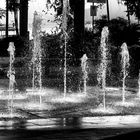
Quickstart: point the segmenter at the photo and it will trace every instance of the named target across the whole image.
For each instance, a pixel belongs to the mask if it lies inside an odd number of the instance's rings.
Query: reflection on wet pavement
[[[140,128],[140,116],[138,115],[130,115],[128,116],[110,116],[92,117],[86,117],[80,118],[76,117],[64,118],[58,118],[40,119],[30,119],[32,120],[20,119],[11,120],[7,121],[7,120],[0,121],[0,129],[28,129],[26,130],[41,129],[53,130],[62,129],[72,129],[76,128],[78,129],[97,128]]]
[[[115,116],[111,117],[98,117],[70,118],[58,118],[42,119],[22,120],[0,121],[0,130],[1,128],[0,135],[0,140],[23,140],[27,139],[32,140],[60,140],[64,139],[69,140],[71,139],[76,140],[98,140],[104,138],[122,134],[139,130],[140,126],[139,124],[138,126],[138,122],[140,122],[140,116],[121,116],[113,117]]]

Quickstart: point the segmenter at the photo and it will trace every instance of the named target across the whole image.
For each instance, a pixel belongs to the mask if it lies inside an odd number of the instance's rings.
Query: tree
[[[140,21],[140,0],[121,0],[125,2],[123,3],[128,6],[128,11],[130,15],[134,15],[133,14],[138,18],[138,21]]]
[[[29,37],[28,32],[28,1],[30,0],[20,0],[20,36],[23,38],[28,40],[28,35]]]
[[[55,8],[53,9],[58,13],[55,15],[60,16],[62,14],[63,0],[57,0],[51,1],[53,0],[47,0],[46,5],[47,9],[51,8]]]
[[[80,64],[79,61],[82,56],[84,52],[83,53],[84,39],[84,11],[85,1],[83,0],[69,0],[70,8],[70,12],[67,14],[69,15],[68,25],[70,25],[69,23],[72,23],[72,19],[74,23],[73,25],[74,27],[74,43],[72,44],[72,48],[73,56],[75,59],[75,64],[78,65]],[[53,0],[47,0],[47,6],[48,8],[50,4],[51,9],[53,7],[56,12],[56,17],[62,17],[63,0],[57,0],[51,1]],[[74,19],[73,17],[74,15]],[[71,26],[67,26],[69,27]]]

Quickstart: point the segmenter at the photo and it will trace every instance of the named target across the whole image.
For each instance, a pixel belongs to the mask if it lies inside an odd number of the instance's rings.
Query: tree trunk
[[[74,11],[74,42],[75,42],[73,46],[73,51],[75,59],[75,63],[76,65],[80,65],[80,59],[82,56],[84,52],[84,27],[85,29],[84,25],[85,9],[85,1],[83,0],[74,0],[76,1],[71,0],[71,1],[70,5],[71,4]]]
[[[84,8],[85,4],[85,0],[70,0],[70,4],[72,9],[74,12],[74,44],[72,46],[73,63],[73,65],[75,68],[75,70],[71,78],[72,79],[70,85],[71,85],[71,89],[74,91],[78,91],[80,86],[80,90],[81,88],[81,71],[80,73],[79,68],[81,65],[81,57],[83,56],[84,52],[84,27],[85,29],[84,24],[84,17],[85,17],[84,15],[85,11],[84,13],[85,7]],[[75,86],[76,85],[78,86]]]
[[[28,0],[20,0],[20,36],[24,38],[28,39]]]

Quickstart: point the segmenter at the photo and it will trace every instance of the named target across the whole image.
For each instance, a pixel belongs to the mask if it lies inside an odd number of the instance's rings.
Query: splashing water
[[[84,94],[88,93],[87,92],[87,81],[88,77],[87,66],[87,62],[88,58],[86,54],[85,53],[81,59],[81,66],[83,75],[84,87]]]
[[[9,44],[9,48],[6,50],[9,52],[10,56],[10,62],[9,69],[7,75],[9,79],[9,96],[11,97],[10,101],[11,101],[10,103],[10,107],[11,117],[13,113],[13,100],[14,86],[16,82],[15,79],[15,71],[14,67],[15,55],[15,47],[13,42],[10,42]]]
[[[34,44],[32,52],[33,52],[32,60],[33,68],[33,74],[32,85],[33,91],[37,90],[39,93],[42,89],[42,64],[41,66],[42,60],[42,56],[41,41],[40,36],[41,38],[41,26],[42,20],[41,18],[35,10],[34,14],[33,25],[33,29],[32,33],[33,37],[33,42]],[[41,95],[40,96],[40,103],[42,102]]]
[[[108,27],[104,27],[101,34],[101,38],[100,53],[101,60],[100,65],[98,71],[98,76],[97,74],[98,80],[97,78],[98,82],[98,85],[101,85],[101,87],[103,91],[103,104],[105,110],[105,103],[106,105],[105,100],[105,94],[106,90],[105,92],[106,86],[106,76],[108,61],[108,52],[107,41],[109,33]]]
[[[139,98],[140,96],[140,71],[139,69],[139,73],[138,82],[138,94],[137,92]]]
[[[67,27],[68,16],[69,10],[69,0],[63,0],[63,11],[62,24],[62,28],[64,39],[64,43],[65,41],[64,46],[64,98],[65,98],[67,90],[67,81],[66,83],[67,79],[67,38],[68,40]]]
[[[125,95],[126,81],[125,83],[126,78],[128,75],[128,70],[130,63],[129,65],[129,60],[130,60],[128,48],[126,43],[123,43],[121,47],[121,60],[122,72],[123,76],[122,83],[123,81],[122,88],[122,101],[124,104],[125,100]]]

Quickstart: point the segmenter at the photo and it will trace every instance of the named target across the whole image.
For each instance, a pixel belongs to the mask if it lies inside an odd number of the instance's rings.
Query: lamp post
[[[97,6],[94,6],[94,3],[106,3],[107,5],[107,13],[108,21],[110,21],[110,17],[109,4],[109,0],[87,0],[87,2],[92,3],[91,9],[92,23],[94,26],[94,16],[96,16],[97,8]],[[94,11],[93,9],[94,7]]]
[[[92,23],[93,31],[94,33],[94,19],[95,21],[94,16],[93,14],[92,19]],[[93,8],[94,6],[94,1],[92,4]]]
[[[8,38],[8,31],[9,19],[8,6],[8,1],[10,0],[6,0],[6,38]]]
[[[110,20],[110,15],[109,4],[109,0],[106,0],[107,7],[107,11],[108,23]]]

